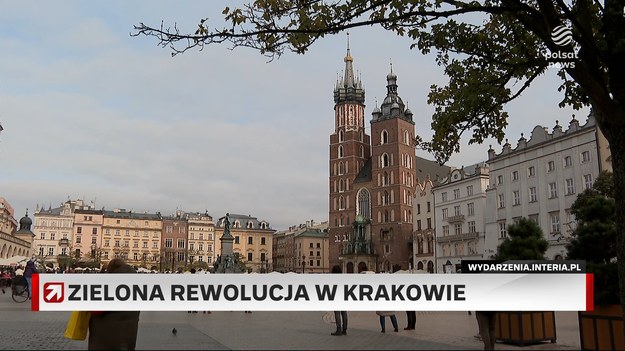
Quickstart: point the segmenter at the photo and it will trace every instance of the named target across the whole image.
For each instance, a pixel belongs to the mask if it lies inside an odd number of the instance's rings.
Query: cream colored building
[[[162,221],[159,213],[155,214],[139,213],[122,209],[116,209],[112,211],[104,211],[103,215],[102,238],[102,263],[107,264],[112,258],[119,257],[124,258],[129,264],[137,266],[143,266],[149,269],[158,269],[160,259]]]
[[[312,219],[304,224],[294,225],[283,231],[277,232],[273,235],[273,271],[284,272],[329,273],[329,256],[328,221],[316,224]]]
[[[45,265],[59,267],[59,259],[63,260],[66,257],[70,256],[78,260],[81,255],[80,251],[75,251],[73,244],[73,232],[74,210],[85,207],[83,200],[79,199],[75,200],[68,199],[58,207],[52,208],[50,205],[47,210],[42,207],[37,206],[34,216],[34,227],[33,231],[35,235],[33,246],[34,253],[37,257],[38,261]]]
[[[205,263],[208,268],[212,267],[216,256],[216,251],[215,224],[212,216],[210,216],[207,212],[203,213],[195,212],[197,213],[186,213],[186,217],[188,224],[188,239],[189,259],[192,265],[195,261],[199,265],[205,266],[201,262]]]
[[[247,269],[253,272],[271,271],[273,259],[272,254],[272,236],[275,231],[271,229],[268,222],[248,215],[230,214],[229,217],[231,234],[234,238],[233,247],[233,254],[239,254]],[[221,254],[221,243],[219,239],[223,236],[224,216],[218,220],[215,226],[217,251],[218,256]]]

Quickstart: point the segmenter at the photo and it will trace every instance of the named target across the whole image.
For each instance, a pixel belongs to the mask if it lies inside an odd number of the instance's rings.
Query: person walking
[[[138,331],[138,327],[140,311],[92,311],[89,323],[88,350],[135,350]],[[114,258],[108,264],[106,273],[136,273],[134,269],[121,258]]]
[[[493,311],[476,311],[475,314],[478,323],[479,333],[484,344],[484,350],[494,350],[495,344],[495,321],[497,312]]]
[[[394,332],[399,332],[397,319],[394,311],[376,311],[376,313],[379,317],[381,329],[381,333],[385,333],[385,319],[388,315],[389,318],[390,316],[391,322],[394,328]]]
[[[330,334],[336,336],[347,335],[348,318],[347,311],[334,311],[336,326],[336,331]],[[331,273],[338,274],[342,273],[340,267],[334,266]]]
[[[416,324],[416,311],[406,311],[407,319],[407,327],[404,328],[404,330],[415,330]]]

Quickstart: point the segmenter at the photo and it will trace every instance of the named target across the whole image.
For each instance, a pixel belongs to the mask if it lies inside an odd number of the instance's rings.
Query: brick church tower
[[[412,144],[415,131],[412,113],[397,94],[397,77],[392,71],[387,76],[387,95],[381,106],[374,109],[371,122],[371,137],[365,133],[365,94],[361,81],[354,76],[353,62],[348,45],[343,76],[338,78],[334,93],[334,109],[335,131],[330,135],[329,184],[329,256],[332,269],[339,268],[346,273],[365,271],[392,271],[408,268],[412,230],[412,201],[416,176],[414,164],[415,154]]]

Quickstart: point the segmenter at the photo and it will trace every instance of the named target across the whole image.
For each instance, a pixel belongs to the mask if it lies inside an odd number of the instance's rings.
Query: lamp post
[[[305,272],[306,260],[305,262],[305,257],[303,254],[302,259],[302,274],[306,273]]]

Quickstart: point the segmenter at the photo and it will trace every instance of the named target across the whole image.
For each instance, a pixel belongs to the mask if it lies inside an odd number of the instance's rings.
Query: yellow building
[[[160,257],[162,222],[160,213],[155,214],[143,213],[138,213],[121,209],[117,209],[112,211],[104,211],[103,215],[102,238],[102,263],[107,264],[112,258],[119,257],[124,258],[131,265],[143,267],[150,269],[158,269]]]
[[[188,224],[188,238],[189,260],[192,266],[197,266],[204,269],[211,268],[215,260],[216,255],[215,224],[212,216],[210,216],[207,212],[203,213],[187,213],[186,217]]]
[[[230,214],[229,219],[231,225],[230,230],[231,234],[234,238],[233,247],[233,254],[239,254],[243,263],[249,272],[267,272],[272,270],[272,236],[275,231],[271,229],[268,222],[248,215]],[[225,217],[221,217],[215,225],[217,255],[221,255],[221,244],[220,240],[223,234],[224,224]]]

